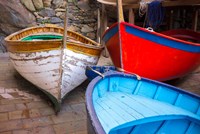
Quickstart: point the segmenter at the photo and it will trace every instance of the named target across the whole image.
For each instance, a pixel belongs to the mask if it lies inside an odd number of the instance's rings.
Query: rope
[[[141,0],[140,5],[139,12],[139,16],[141,17],[145,15],[146,14],[144,22],[144,26],[142,27],[153,27],[151,28],[155,29],[160,26],[164,18],[164,8],[162,7],[162,3],[160,3],[164,0]]]
[[[142,2],[141,0],[139,10],[139,16],[141,17],[146,13],[148,6],[147,8],[147,3],[146,2]]]
[[[137,80],[141,80],[141,77],[138,75],[134,73],[130,72],[118,67],[116,67],[117,71],[124,72],[122,73],[127,73],[133,75],[135,75],[137,79]]]
[[[141,17],[147,12],[148,4],[149,3],[150,3],[155,0],[141,0],[140,2],[139,13],[140,18]]]
[[[149,26],[153,28],[154,29],[158,28],[162,23],[164,18],[164,7],[163,9],[161,1],[154,1],[148,4],[148,8],[146,16],[147,18],[146,22],[146,26],[149,27]]]

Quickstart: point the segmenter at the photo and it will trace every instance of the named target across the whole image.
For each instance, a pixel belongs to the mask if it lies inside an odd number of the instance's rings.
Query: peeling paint
[[[66,49],[65,48],[64,53],[62,65],[63,71],[62,80],[62,84],[60,87],[60,76],[61,76],[59,68],[60,68],[60,57],[61,51],[55,50],[50,51],[46,52],[20,53],[22,54],[16,53],[10,53],[11,60],[13,64],[16,69],[22,76],[35,85],[48,92],[58,99],[60,95],[57,93],[61,93],[61,98],[62,98],[72,90],[86,80],[85,71],[86,66],[89,65],[94,65],[98,62],[98,58],[97,56],[85,55],[81,53],[79,53]]]

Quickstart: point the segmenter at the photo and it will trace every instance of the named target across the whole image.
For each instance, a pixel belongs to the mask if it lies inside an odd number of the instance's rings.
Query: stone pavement
[[[33,85],[27,81],[16,72],[11,63],[7,54],[0,53],[0,134],[61,134],[86,134],[87,132],[86,120],[85,99],[85,90],[87,85],[87,81],[73,91],[69,95],[63,102],[61,111],[56,115],[55,114],[53,107],[47,97],[39,90]]]
[[[63,102],[61,111],[56,115],[50,102],[46,96],[33,85],[20,76],[15,70],[12,65],[7,54],[0,53],[0,134],[63,134],[87,134],[87,125],[86,118],[87,120],[85,105],[85,90],[87,86],[88,82],[85,82],[70,93]],[[179,79],[175,81],[170,81],[169,83],[187,90],[200,95],[200,68],[194,72],[186,77]],[[100,62],[105,62],[103,63],[109,64],[108,60],[101,58]]]

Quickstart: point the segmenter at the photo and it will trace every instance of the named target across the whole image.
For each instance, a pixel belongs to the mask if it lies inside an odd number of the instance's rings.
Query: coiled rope
[[[162,0],[141,0],[140,5],[139,12],[139,16],[141,17],[145,14],[146,14],[144,23],[144,27],[152,27],[154,29],[158,28],[162,23],[164,18],[164,8],[162,6]]]

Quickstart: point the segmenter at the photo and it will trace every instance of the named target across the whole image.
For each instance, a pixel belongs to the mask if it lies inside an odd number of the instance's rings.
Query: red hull
[[[145,29],[123,22],[122,22],[119,29],[117,23],[107,31],[104,36],[104,39],[112,60],[115,66],[129,72],[137,74],[141,76],[156,80],[163,81],[170,80],[176,78],[181,77],[189,73],[195,69],[200,65],[200,45],[197,43],[193,43],[177,39],[164,35],[155,32],[151,32]],[[192,39],[196,39],[200,40],[200,33],[195,33]],[[172,32],[166,33],[164,34],[176,35],[176,33]],[[184,36],[180,36],[180,38],[187,38]]]

